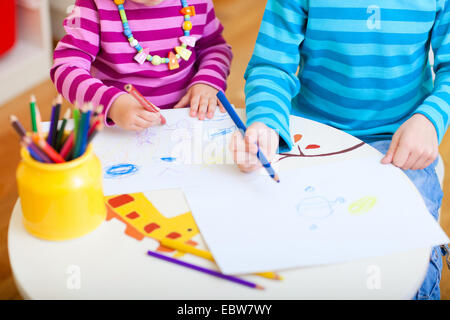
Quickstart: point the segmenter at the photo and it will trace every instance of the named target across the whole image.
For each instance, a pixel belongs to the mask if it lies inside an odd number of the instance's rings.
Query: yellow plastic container
[[[63,164],[47,164],[36,161],[31,157],[26,149],[21,150],[22,159],[17,170],[17,179],[19,195],[23,214],[23,222],[27,231],[38,238],[57,241],[78,238],[96,229],[106,219],[106,208],[102,188],[102,173],[101,164],[90,145],[84,155],[79,158]]]

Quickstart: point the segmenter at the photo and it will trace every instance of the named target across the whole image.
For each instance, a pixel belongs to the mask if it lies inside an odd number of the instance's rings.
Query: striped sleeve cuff
[[[441,143],[444,135],[446,131],[448,122],[448,115],[440,108],[438,104],[429,101],[425,101],[422,105],[418,107],[414,114],[421,114],[427,118],[434,126],[436,130],[439,144]]]

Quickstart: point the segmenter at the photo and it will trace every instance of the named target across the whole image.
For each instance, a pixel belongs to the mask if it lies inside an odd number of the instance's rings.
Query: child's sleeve
[[[424,100],[422,104],[418,107],[415,113],[424,115],[432,122],[436,129],[440,144],[449,124],[450,108],[450,1],[446,0],[437,0],[437,5],[439,9],[437,16],[431,35],[431,44],[435,57],[434,67],[435,75],[434,89],[430,96]]]
[[[280,133],[280,151],[286,151],[292,149],[292,141],[289,129],[289,118],[291,110],[291,101],[298,93],[300,89],[300,83],[296,75],[300,61],[299,47],[304,39],[308,9],[306,0],[268,0],[253,55],[245,73],[246,84],[245,88],[246,98],[247,126],[260,121]]]
[[[97,8],[94,0],[77,0],[71,15],[64,20],[64,26],[66,34],[58,44],[54,52],[54,63],[50,73],[51,78],[56,87],[58,92],[66,99],[72,103],[80,105],[85,102],[92,101],[95,106],[100,105],[104,106],[104,112],[106,112],[114,100],[120,95],[125,93],[116,88],[104,85],[103,82],[93,77],[90,71],[92,62],[94,61],[99,51],[99,21]]]
[[[229,74],[232,57],[231,47],[226,42],[222,35],[223,27],[215,14],[214,8],[211,0],[207,0],[207,17],[202,37],[197,41],[196,45],[197,59],[196,63],[197,67],[197,72],[191,81],[189,87],[201,83],[209,85],[219,90],[225,91],[227,86],[226,81]]]

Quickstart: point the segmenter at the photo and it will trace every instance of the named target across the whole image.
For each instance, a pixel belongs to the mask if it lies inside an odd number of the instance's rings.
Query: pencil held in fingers
[[[160,109],[157,107],[143,96],[133,85],[129,84],[125,85],[125,90],[130,94],[147,110],[154,113],[160,113]],[[163,125],[166,124],[166,120],[162,114],[160,114],[161,122],[159,122]]]

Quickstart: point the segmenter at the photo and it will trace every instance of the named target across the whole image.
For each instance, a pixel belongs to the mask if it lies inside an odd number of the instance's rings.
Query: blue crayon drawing
[[[131,164],[118,164],[109,167],[105,169],[105,178],[110,179],[114,179],[121,178],[136,174],[139,170],[138,166]]]
[[[297,207],[297,211],[302,217],[314,219],[324,219],[332,215],[334,211],[334,206],[341,204],[345,202],[344,198],[340,197],[333,201],[331,201],[322,196],[315,196],[311,197],[305,198],[298,203]]]
[[[215,132],[211,134],[210,135],[210,139],[213,139],[222,136],[224,136],[231,133],[235,131],[236,127],[235,126],[231,126],[233,127],[226,128]]]
[[[176,162],[177,158],[173,157],[164,157],[159,159],[163,160],[162,161],[171,163],[172,162]]]

